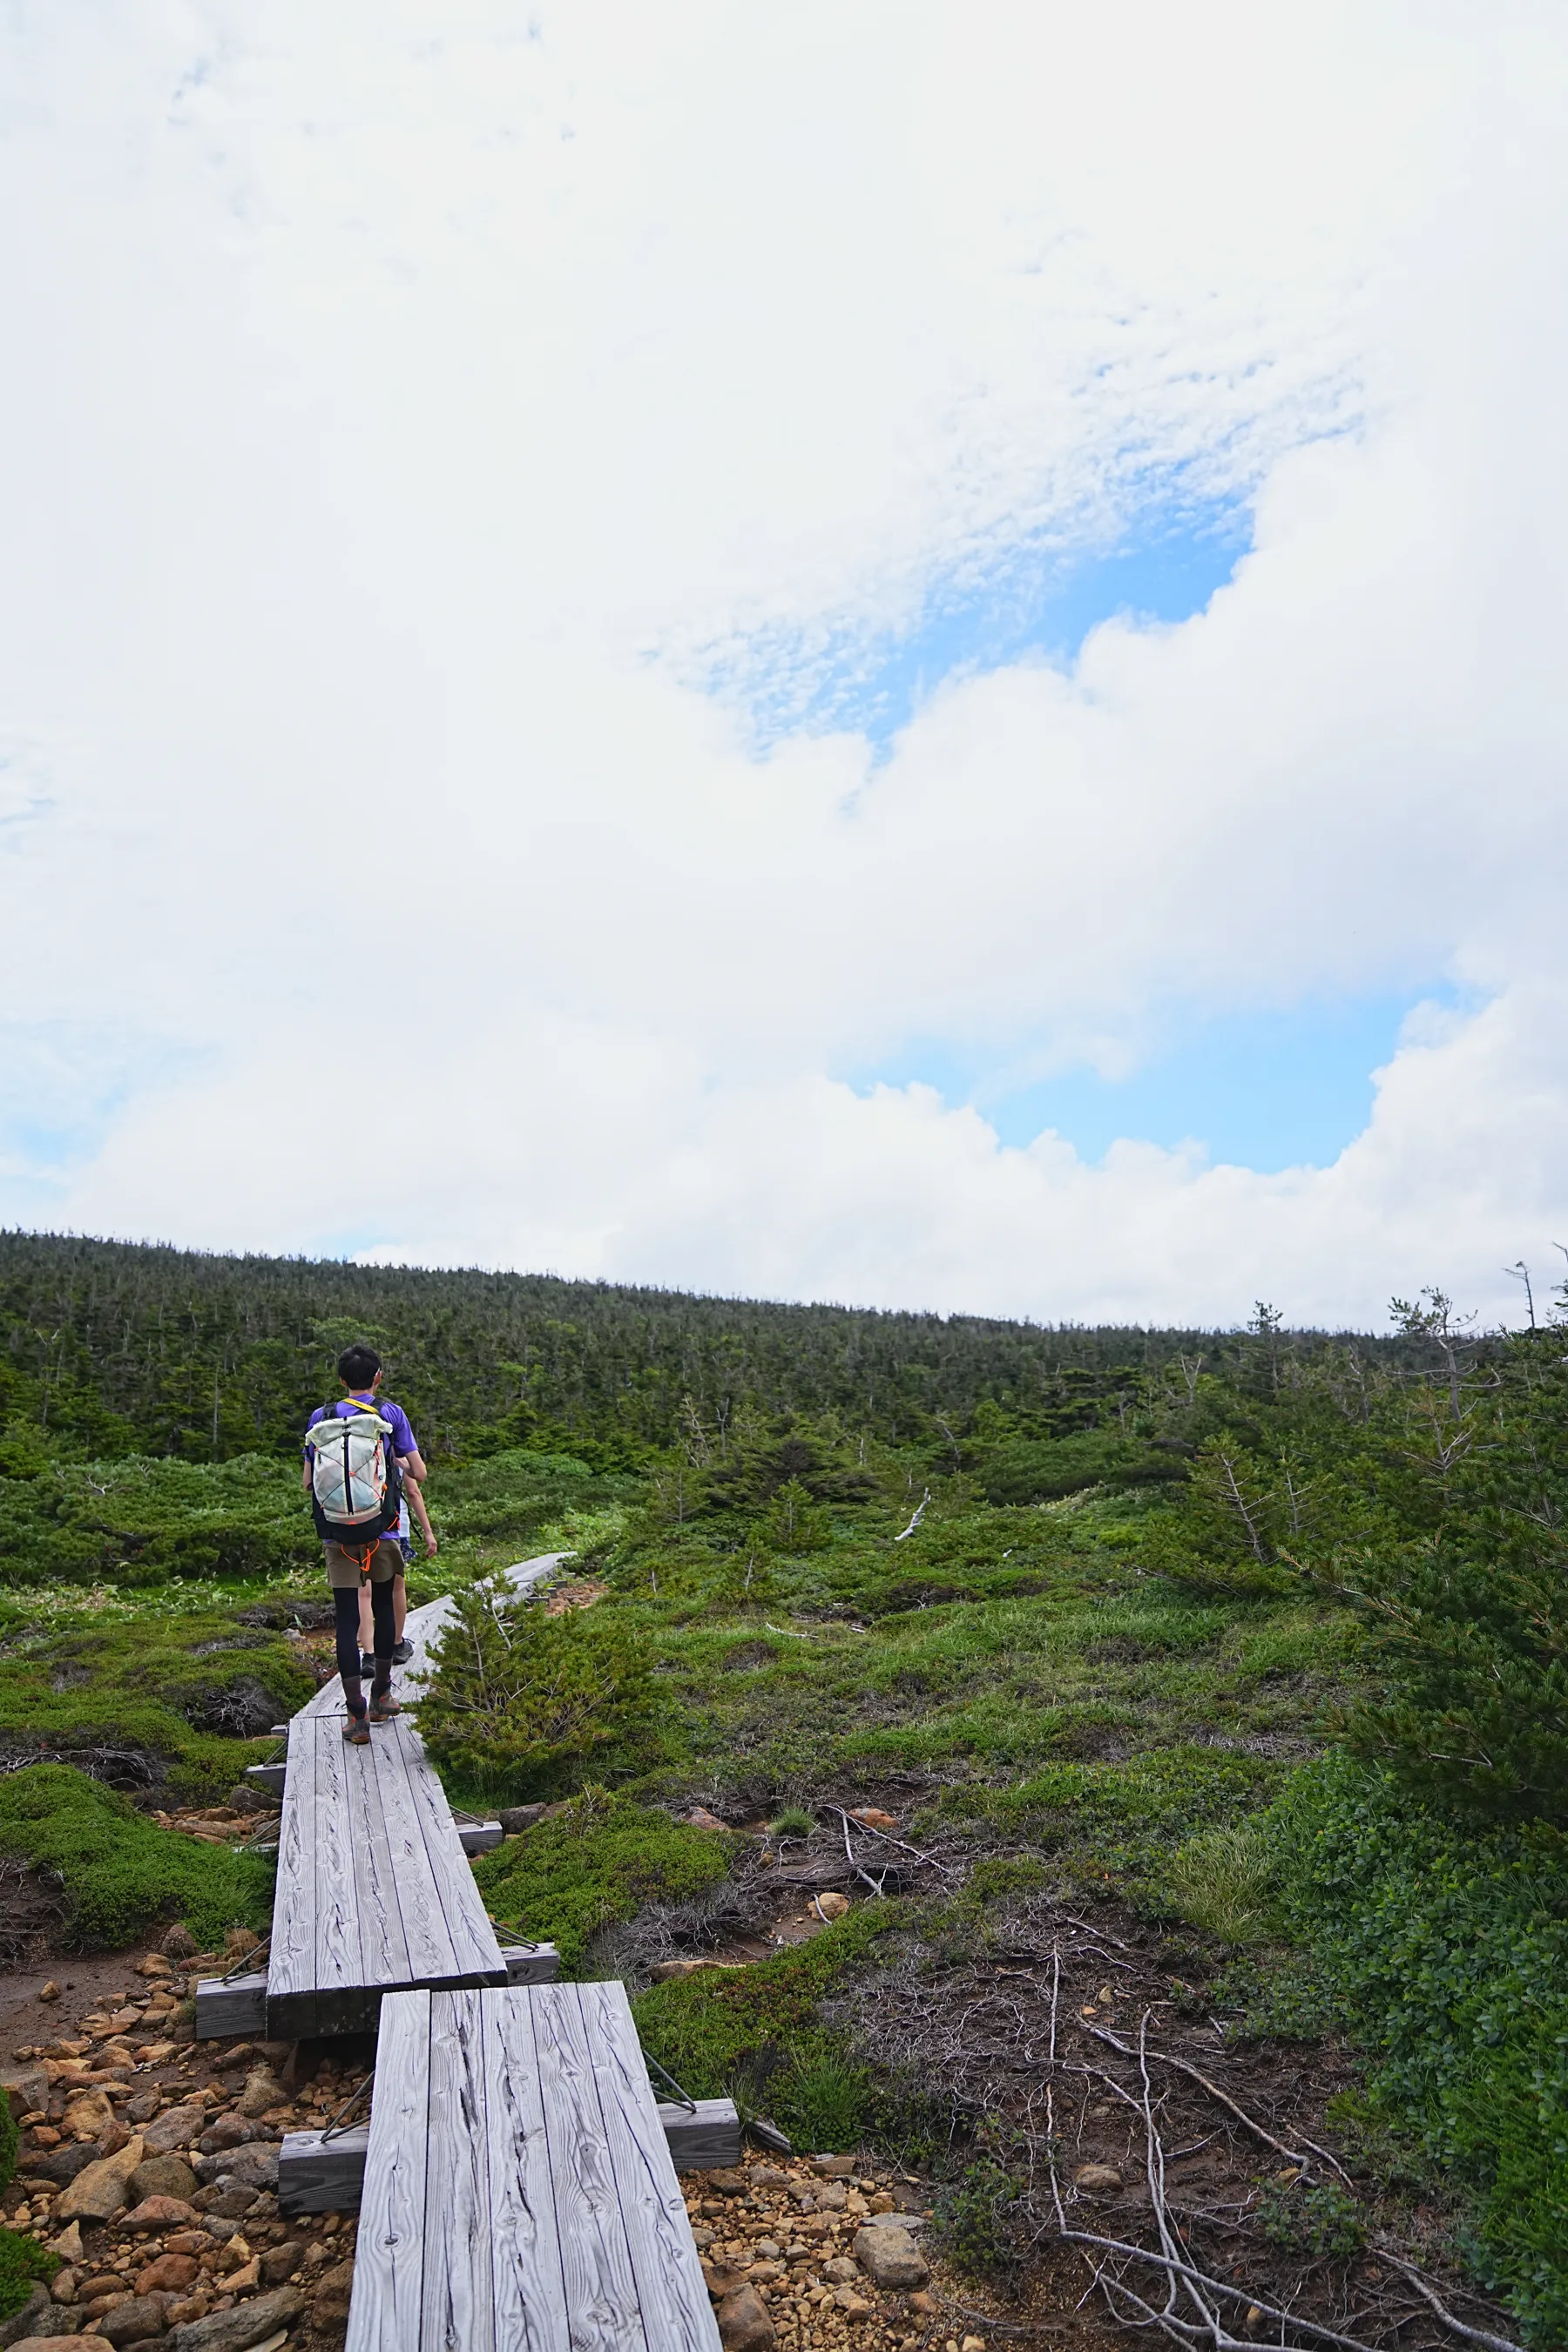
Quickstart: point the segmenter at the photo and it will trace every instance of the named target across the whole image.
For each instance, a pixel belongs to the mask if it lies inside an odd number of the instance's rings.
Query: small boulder
[[[232,1788],[226,1800],[226,1807],[232,1813],[253,1815],[275,1810],[275,1800],[257,1785],[242,1781]]]
[[[245,2088],[237,2104],[239,2115],[250,2118],[258,2118],[271,2108],[285,2103],[287,2095],[268,2067],[262,2066],[252,2069],[247,2075]]]
[[[40,2002],[51,2003],[59,2000],[61,1996],[60,1988],[55,1980],[49,1979],[39,1988],[37,1997]]]
[[[304,2245],[295,2240],[266,2250],[260,2256],[261,2275],[264,2284],[275,2286],[288,2280],[301,2265],[305,2250]]]
[[[59,2221],[79,2218],[106,2221],[121,2211],[127,2202],[129,2179],[142,2159],[144,2142],[138,2136],[115,2154],[86,2166],[55,2203],[53,2219]]]
[[[0,2086],[8,2100],[11,2115],[15,2119],[47,2107],[49,2087],[48,2077],[43,2063],[34,2063],[0,2069]]]
[[[139,2294],[117,2305],[98,2325],[100,2336],[114,2346],[139,2344],[148,2338],[163,2336],[166,2324],[166,2305],[162,2296]]]
[[[66,2107],[63,2122],[66,2132],[76,2140],[98,2140],[113,2126],[116,2120],[112,2105],[102,2089],[93,2088],[71,2097]]]
[[[72,2333],[68,2335],[52,2335],[26,2339],[29,2352],[101,2352],[102,2336]]]
[[[150,1952],[135,1964],[133,1972],[147,1979],[166,1979],[174,1975],[173,1962],[162,1953]]]
[[[700,1806],[694,1806],[680,1817],[684,1824],[708,1831],[723,1832],[728,1825],[707,1809]]]
[[[823,1919],[831,1921],[846,1915],[850,1907],[849,1898],[842,1892],[827,1891],[814,1897],[812,1907]]]
[[[811,2158],[811,2168],[820,2178],[831,2180],[844,2180],[855,2175],[858,2159],[851,2155],[819,2154]]]
[[[198,2185],[195,2172],[182,2158],[173,2152],[145,2156],[128,2183],[128,2196],[135,2203],[153,2199],[188,2200],[193,2197]]]
[[[59,2255],[66,2265],[74,2266],[81,2263],[84,2252],[79,2223],[73,2220],[63,2231],[48,2242],[48,2250]]]
[[[502,1809],[498,1817],[503,1832],[509,1835],[520,1834],[531,1827],[553,1809],[542,1803],[535,1803]]]
[[[228,2311],[217,2312],[174,2327],[165,2339],[160,2352],[246,2352],[297,2321],[306,2310],[306,2297],[298,2286],[285,2285],[269,2294],[258,2295]]]
[[[833,2299],[837,2307],[850,2316],[864,2316],[876,2309],[875,2305],[866,2296],[848,2285],[837,2287]]]
[[[322,2319],[340,2320],[346,2318],[349,2309],[353,2280],[353,2263],[350,2259],[328,2270],[319,2282],[314,2300],[314,2316],[318,2321]]]
[[[866,1806],[851,1810],[850,1818],[871,1829],[888,1832],[896,1830],[898,1823],[896,1818],[881,1809],[872,1806]]]
[[[1074,2175],[1074,2186],[1081,2192],[1090,2195],[1116,2194],[1123,2186],[1122,2174],[1113,2167],[1097,2163],[1089,2163],[1078,2168]]]
[[[275,2193],[278,2186],[279,2155],[278,2146],[260,2141],[245,2145],[227,2153],[202,2157],[197,2168],[200,2179],[208,2182],[221,2179],[246,2188]]]
[[[162,2155],[189,2147],[205,2128],[206,2108],[201,2102],[187,2102],[166,2110],[148,2125],[143,2134],[144,2145],[149,2155]]]
[[[923,2286],[929,2275],[929,2267],[907,2229],[883,2223],[860,2229],[854,2241],[854,2254],[861,2269],[878,2287],[889,2290],[904,2290]]]
[[[162,1940],[161,1949],[163,1955],[176,1963],[195,1958],[199,1948],[196,1940],[186,1927],[177,1922],[168,1929]]]
[[[24,2305],[0,2321],[0,2346],[5,2346],[33,2336],[36,2329],[39,2332],[55,2325],[55,2306],[48,2286],[40,2282],[33,2284]]]
[[[847,2256],[835,2256],[822,2264],[822,2275],[825,2281],[835,2285],[852,2284],[861,2274],[857,2262]]]
[[[181,2229],[192,2224],[197,2218],[195,2207],[186,2200],[170,2194],[153,2194],[143,2199],[124,2217],[121,2226],[128,2233],[142,2235]]]
[[[742,2284],[727,2294],[718,2306],[717,2320],[724,2352],[773,2352],[776,2332],[766,2307],[757,2291],[749,2284]]]
[[[195,2258],[186,2254],[165,2252],[153,2260],[138,2276],[135,2283],[137,2295],[143,2295],[154,2293],[183,2293],[194,2284],[199,2273],[199,2264]]]

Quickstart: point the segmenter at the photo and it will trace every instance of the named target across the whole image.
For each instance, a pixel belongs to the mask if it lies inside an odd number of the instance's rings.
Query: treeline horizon
[[[1237,1328],[1093,1325],[702,1295],[652,1286],[475,1268],[361,1265],[346,1260],[218,1252],[0,1229],[0,1420],[29,1423],[68,1450],[110,1454],[133,1449],[204,1460],[292,1450],[308,1411],[336,1391],[334,1359],[350,1339],[368,1339],[384,1356],[388,1384],[436,1453],[569,1438],[577,1451],[631,1465],[676,1442],[683,1413],[722,1424],[735,1414],[832,1416],[894,1443],[923,1438],[945,1421],[961,1426],[987,1402],[1054,1435],[1085,1429],[1126,1406],[1151,1375],[1186,1358],[1211,1372],[1237,1368],[1260,1338],[1300,1357],[1347,1347],[1383,1365],[1426,1362],[1406,1336],[1288,1328],[1270,1308]]]

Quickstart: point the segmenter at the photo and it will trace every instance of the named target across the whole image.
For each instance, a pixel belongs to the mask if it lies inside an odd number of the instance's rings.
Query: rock
[[[175,1962],[190,1959],[195,1956],[199,1948],[194,1937],[183,1924],[177,1922],[168,1929],[162,1940],[161,1949],[163,1954]]]
[[[929,2293],[922,2290],[909,2294],[908,2306],[911,2314],[924,2317],[936,2315],[938,2309],[936,2299]]]
[[[63,2336],[56,2334],[28,2339],[28,2352],[101,2352],[102,2338],[100,2334],[90,2335],[73,2333]]]
[[[318,2284],[314,2299],[313,2315],[316,2319],[344,2319],[348,2315],[353,2279],[353,2263],[352,2260],[337,2264],[323,2274]]]
[[[841,2181],[829,2181],[817,2192],[816,2200],[818,2210],[826,2212],[843,2212],[847,2205],[847,2192]]]
[[[197,2220],[195,2210],[189,2201],[171,2194],[153,2194],[140,2200],[124,2217],[121,2226],[130,2234],[146,2234],[184,2228]],[[146,2168],[138,2168],[139,2173]]]
[[[55,2307],[53,2298],[47,2284],[35,2282],[23,2306],[0,2323],[0,2346],[6,2346],[30,2337],[55,2325]]]
[[[721,2168],[710,2170],[706,2177],[708,2188],[721,2195],[731,2196],[743,2194],[750,2185],[747,2176],[737,2168]]]
[[[1097,2163],[1090,2163],[1079,2168],[1073,2176],[1075,2187],[1084,2193],[1091,2195],[1114,2193],[1121,2190],[1123,2185],[1122,2176],[1115,2168]]]
[[[0,2069],[0,2089],[4,2089],[9,2103],[11,2115],[15,2118],[44,2109],[47,2103],[49,2085],[47,2074],[41,2061],[26,2064]]]
[[[127,2120],[133,2124],[142,2125],[152,2121],[162,2106],[162,2094],[155,2089],[149,2089],[127,2103],[123,2111]]]
[[[700,1806],[694,1806],[679,1818],[687,1825],[709,1831],[724,1832],[728,1825],[707,1809]]]
[[[198,2185],[195,2174],[182,2158],[172,2152],[144,2156],[128,2184],[128,2196],[134,2204],[153,2199],[188,2200],[193,2197]]]
[[[76,2271],[68,2264],[56,2273],[49,2284],[52,2297],[56,2304],[69,2305],[78,2301]]]
[[[166,2307],[162,2296],[139,2294],[116,2305],[100,2324],[100,2335],[114,2346],[135,2344],[163,2334],[166,2322]]]
[[[819,2178],[834,2180],[842,2180],[853,2177],[857,2169],[857,2158],[849,2155],[819,2154],[811,2158],[811,2168]]]
[[[252,1783],[238,1783],[231,1790],[226,1801],[226,1809],[232,1812],[251,1815],[270,1811],[275,1809],[275,1801],[267,1793]]]
[[[705,1958],[681,1958],[654,1963],[648,1973],[652,1982],[666,1982],[679,1979],[700,1971],[727,1971],[740,1969],[745,1963],[719,1961]]]
[[[243,2120],[234,2113],[221,2114],[210,2129],[204,2133],[200,2145],[203,2154],[211,2154],[235,2148],[243,2144],[247,2137]]]
[[[285,2103],[287,2095],[269,2069],[263,2066],[252,2070],[247,2075],[245,2089],[237,2104],[240,2116],[258,2119],[270,2108]]]
[[[266,2250],[259,2258],[263,2283],[269,2286],[280,2284],[300,2267],[304,2253],[304,2246],[295,2240]]]
[[[851,2316],[864,2315],[874,2311],[876,2306],[870,2300],[851,2287],[845,2285],[838,2288],[835,2293],[834,2301],[837,2307]]]
[[[835,2256],[822,2265],[822,2277],[836,2286],[854,2283],[860,2275],[859,2267],[854,2260],[847,2256]]]
[[[502,1831],[509,1835],[521,1834],[553,1809],[542,1802],[503,1809],[498,1816]]]
[[[58,2000],[61,1997],[59,1985],[51,1979],[39,1989],[37,1997],[42,2002],[49,2003]]]
[[[194,2256],[166,2252],[149,2264],[138,2276],[135,2283],[138,2296],[158,2292],[182,2293],[193,2284],[199,2274],[199,2263]]]
[[[843,1916],[850,1907],[849,1899],[843,1892],[828,1891],[815,1896],[812,1907],[825,1919],[831,1920]]]
[[[224,1948],[226,1957],[232,1960],[243,1958],[258,1948],[260,1940],[257,1934],[244,1927],[235,1926],[226,1930]]]
[[[306,2297],[298,2286],[285,2285],[273,2292],[252,2298],[237,2307],[176,2326],[164,2340],[161,2352],[247,2352],[300,2318],[306,2309]]]
[[[196,2166],[198,2176],[205,2183],[224,2180],[254,2189],[276,2192],[278,2183],[279,2154],[277,2145],[253,2141],[230,2152],[203,2156]]]
[[[790,2185],[792,2176],[782,2168],[765,2162],[755,2162],[748,2168],[748,2179],[752,2186],[761,2188]]]
[[[963,2339],[959,2352],[986,2352],[985,2339],[973,2335],[967,2335]]]
[[[78,2140],[97,2140],[115,2124],[114,2109],[102,2089],[94,2088],[72,2096],[67,2105],[63,2120],[65,2130]]]
[[[742,2284],[725,2295],[718,2306],[717,2318],[721,2341],[726,2352],[772,2352],[775,2342],[774,2326],[759,2294],[750,2284]]]
[[[894,1831],[899,1826],[896,1818],[881,1809],[872,1806],[852,1809],[850,1818],[871,1829],[885,1831]]]
[[[150,1952],[135,1964],[133,1972],[147,1979],[171,1978],[174,1972],[172,1962],[162,1953]]]
[[[55,2220],[79,2218],[106,2220],[121,2210],[126,2204],[130,2177],[142,2158],[143,2141],[138,2136],[114,2155],[88,2165],[68,2187],[54,2207]]]
[[[861,2228],[855,2238],[853,2251],[859,2266],[878,2287],[895,2290],[923,2286],[929,2275],[929,2267],[907,2230],[884,2222]]]
[[[167,2063],[168,2059],[174,2055],[178,2045],[172,2040],[163,2040],[140,2045],[137,2055],[141,2063],[149,2066],[157,2066]]]
[[[82,2261],[84,2249],[79,2222],[73,2220],[65,2230],[48,2242],[48,2250],[58,2254],[68,2265],[77,2265]]]
[[[182,2104],[165,2111],[148,2126],[143,2135],[145,2147],[149,2155],[163,2155],[189,2146],[205,2130],[206,2116],[205,2105],[198,2102]]]
[[[224,2277],[225,2290],[237,2294],[250,2292],[260,2284],[260,2263],[258,2256],[253,2255],[249,2261]]]
[[[62,2186],[70,2182],[98,2159],[98,2151],[91,2143],[83,2142],[27,2157],[27,2168],[31,2173],[44,2177]]]

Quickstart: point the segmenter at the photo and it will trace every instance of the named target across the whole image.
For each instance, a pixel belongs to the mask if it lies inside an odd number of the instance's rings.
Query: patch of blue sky
[[[973,556],[931,585],[915,617],[903,627],[871,631],[828,621],[812,632],[765,632],[709,668],[708,689],[746,708],[759,751],[793,733],[861,732],[884,756],[894,737],[941,687],[952,679],[984,675],[1028,657],[1069,664],[1095,626],[1120,614],[1163,624],[1177,624],[1203,612],[1250,546],[1250,511],[1236,501],[1184,500],[1170,494],[1142,508],[1120,540],[1083,542],[1059,533],[1035,533],[1010,546]]]
[[[951,1106],[973,1105],[1006,1145],[1025,1146],[1049,1129],[1071,1144],[1085,1161],[1099,1162],[1116,1140],[1143,1141],[1169,1150],[1195,1141],[1210,1160],[1271,1173],[1295,1165],[1327,1166],[1367,1128],[1374,1096],[1373,1073],[1392,1059],[1405,1019],[1417,1003],[1452,1003],[1451,992],[1436,986],[1421,992],[1313,1002],[1288,1010],[1246,1011],[1171,1024],[1166,1040],[1125,1077],[1107,1078],[1085,1067],[1020,1086],[1008,1077],[1000,1059],[941,1045],[913,1045],[875,1069],[852,1074],[857,1088],[924,1082]],[[1016,1071],[1021,1057],[1009,1055],[1006,1066]]]

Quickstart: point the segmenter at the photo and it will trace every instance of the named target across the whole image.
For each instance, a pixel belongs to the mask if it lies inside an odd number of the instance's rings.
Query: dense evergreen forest
[[[1148,1374],[1184,1363],[1218,1375],[1245,1370],[1248,1334],[1071,1326],[702,1297],[648,1288],[479,1270],[442,1271],[206,1254],[67,1236],[0,1232],[0,1420],[23,1420],[75,1450],[111,1454],[135,1450],[205,1462],[293,1449],[308,1411],[334,1390],[333,1358],[350,1339],[369,1338],[388,1362],[388,1389],[413,1414],[427,1450],[439,1456],[566,1437],[608,1467],[637,1465],[673,1440],[692,1412],[721,1433],[744,1412],[834,1414],[845,1424],[895,1444],[967,1426],[983,1402],[1001,1408],[1038,1438],[1067,1437],[1125,1417]],[[1294,1334],[1297,1356],[1337,1349],[1367,1364],[1410,1356],[1410,1342]],[[1287,1336],[1267,1310],[1261,1327],[1277,1346]]]

